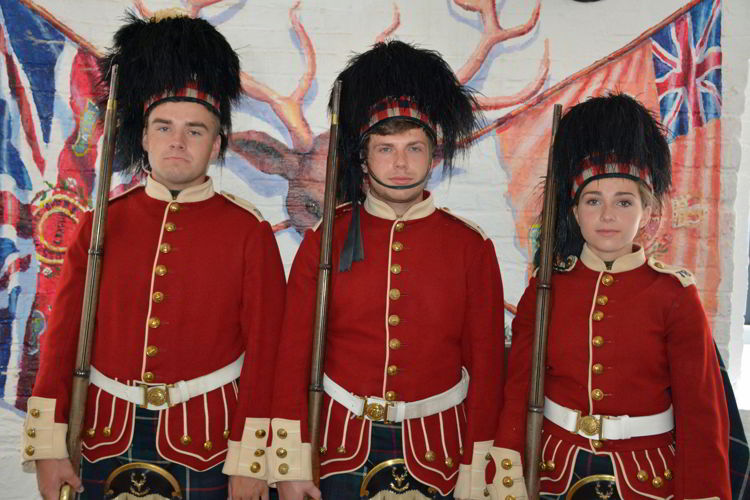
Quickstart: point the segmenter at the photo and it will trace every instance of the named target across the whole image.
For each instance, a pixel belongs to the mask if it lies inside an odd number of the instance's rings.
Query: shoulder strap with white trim
[[[679,280],[683,287],[687,287],[695,284],[695,279],[693,274],[689,271],[683,268],[663,263],[652,256],[648,258],[648,265],[656,271],[665,274],[669,274],[675,277]]]
[[[439,210],[460,221],[467,226],[482,236],[484,240],[488,239],[487,235],[484,232],[479,225],[472,221],[463,217],[457,215],[451,212],[449,208],[445,207],[440,207]]]
[[[265,221],[260,211],[250,202],[225,191],[221,191],[221,195],[233,203],[244,209],[254,215],[260,222]]]
[[[350,208],[352,204],[351,202],[346,202],[336,206],[335,209],[334,218],[344,214],[351,210],[344,210],[348,207]],[[322,218],[311,228],[314,232],[318,230],[322,223]]]

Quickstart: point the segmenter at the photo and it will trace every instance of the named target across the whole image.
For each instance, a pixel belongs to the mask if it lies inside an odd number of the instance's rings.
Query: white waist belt
[[[545,397],[544,416],[550,421],[568,431],[590,439],[607,440],[618,440],[666,433],[674,428],[674,419],[672,406],[662,413],[645,416],[631,417],[627,415],[617,416],[594,415],[582,416],[580,411],[568,409]]]
[[[99,372],[92,364],[91,368],[90,382],[113,396],[141,406],[150,410],[161,410],[186,401],[194,397],[214,390],[239,378],[243,363],[244,353],[232,363],[209,374],[186,381],[181,381],[171,384],[152,384],[137,382],[131,386],[112,379]]]
[[[421,400],[412,402],[394,401],[387,401],[383,398],[370,396],[363,397],[352,394],[325,375],[323,382],[324,391],[333,399],[346,408],[356,416],[367,418],[374,421],[401,422],[407,419],[419,418],[439,413],[454,407],[461,403],[466,398],[470,378],[466,368],[462,368],[462,376],[458,384],[444,392]]]

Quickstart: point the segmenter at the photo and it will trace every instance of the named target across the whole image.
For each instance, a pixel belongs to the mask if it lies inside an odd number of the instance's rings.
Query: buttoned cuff
[[[301,480],[312,480],[311,444],[301,442],[300,421],[276,418],[271,420],[271,445],[269,449],[269,485],[280,481]]]
[[[473,443],[472,461],[470,465],[462,464],[459,467],[459,472],[454,494],[455,498],[462,499],[483,500],[485,497],[485,470],[490,458],[488,454],[492,445],[492,441],[483,441]]]
[[[491,458],[494,460],[496,469],[495,476],[491,484],[487,486],[490,496],[492,500],[507,499],[510,495],[517,500],[526,499],[527,495],[523,474],[520,453],[514,450],[505,448],[493,447],[490,450]]]
[[[24,422],[21,451],[22,469],[27,472],[35,472],[35,460],[42,459],[60,459],[69,457],[66,445],[67,424],[54,423],[56,400],[50,398],[32,397],[27,400],[27,414]]]
[[[269,418],[246,418],[241,441],[228,441],[228,450],[223,469],[223,473],[229,476],[234,475],[245,476],[263,480],[267,480],[267,463],[266,452],[267,434],[270,422]]]

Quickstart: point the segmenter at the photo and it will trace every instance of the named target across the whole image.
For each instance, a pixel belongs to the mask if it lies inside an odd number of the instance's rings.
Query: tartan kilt
[[[170,473],[180,484],[183,500],[226,500],[228,496],[228,477],[222,473],[223,463],[208,470],[200,472],[164,459],[158,454],[156,447],[158,412],[141,408],[136,408],[134,431],[131,446],[121,455],[92,463],[82,457],[81,470],[84,491],[78,498],[82,500],[101,500],[106,497],[104,489],[107,479],[113,471],[124,465],[136,462],[141,462],[158,466]]]
[[[573,472],[570,487],[567,491],[560,495],[540,495],[540,499],[545,500],[565,500],[573,486],[582,480],[593,476],[604,475],[609,475],[614,477],[614,470],[612,462],[609,456],[603,455],[596,455],[583,450],[579,450],[573,468]],[[615,484],[610,492],[609,500],[618,500],[621,498]],[[596,498],[593,494],[590,498]],[[577,495],[573,498],[580,498]]]
[[[372,498],[377,492],[372,492],[366,496],[360,496],[360,491],[363,481],[370,471],[379,464],[392,459],[403,458],[402,431],[401,424],[387,424],[372,422],[372,428],[370,452],[364,465],[355,471],[333,475],[321,480],[320,489],[324,500],[350,500]],[[406,474],[404,484],[408,483],[412,486],[400,495],[421,494],[418,498],[427,498],[433,500],[452,500],[454,495],[442,496],[435,490],[420,482],[406,471],[405,465],[399,471]],[[394,493],[385,492],[386,495]],[[403,498],[411,498],[409,495]]]

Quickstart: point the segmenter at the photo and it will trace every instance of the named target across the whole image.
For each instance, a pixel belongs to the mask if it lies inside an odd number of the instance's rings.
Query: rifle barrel
[[[104,139],[100,163],[99,182],[97,190],[93,223],[88,257],[76,359],[76,367],[73,374],[70,411],[68,421],[69,425],[66,442],[69,455],[74,471],[79,474],[81,458],[81,437],[83,428],[89,380],[91,351],[93,342],[96,314],[99,295],[99,289],[109,193],[117,130],[116,117],[118,81],[118,65],[114,64],[111,69],[110,88],[104,124]],[[59,495],[61,500],[72,498],[74,494],[70,485],[64,485]]]
[[[555,177],[553,155],[553,145],[562,112],[562,105],[555,104],[553,114],[553,121],[550,142],[542,219],[542,227],[540,255],[540,267],[537,274],[537,291],[536,314],[531,371],[531,377],[528,407],[524,469],[525,482],[529,499],[537,500],[539,496],[539,464],[541,448],[541,431],[543,420],[544,396],[544,378],[552,272],[556,213],[556,202]]]
[[[325,185],[320,260],[318,277],[316,310],[313,337],[313,345],[311,369],[311,382],[309,390],[309,429],[312,452],[313,476],[316,484],[319,480],[319,460],[318,445],[320,430],[320,416],[323,398],[323,368],[325,349],[325,342],[332,262],[332,249],[333,221],[335,213],[336,197],[336,184],[339,158],[338,153],[338,128],[341,87],[341,80],[336,80],[333,85],[331,123]]]

